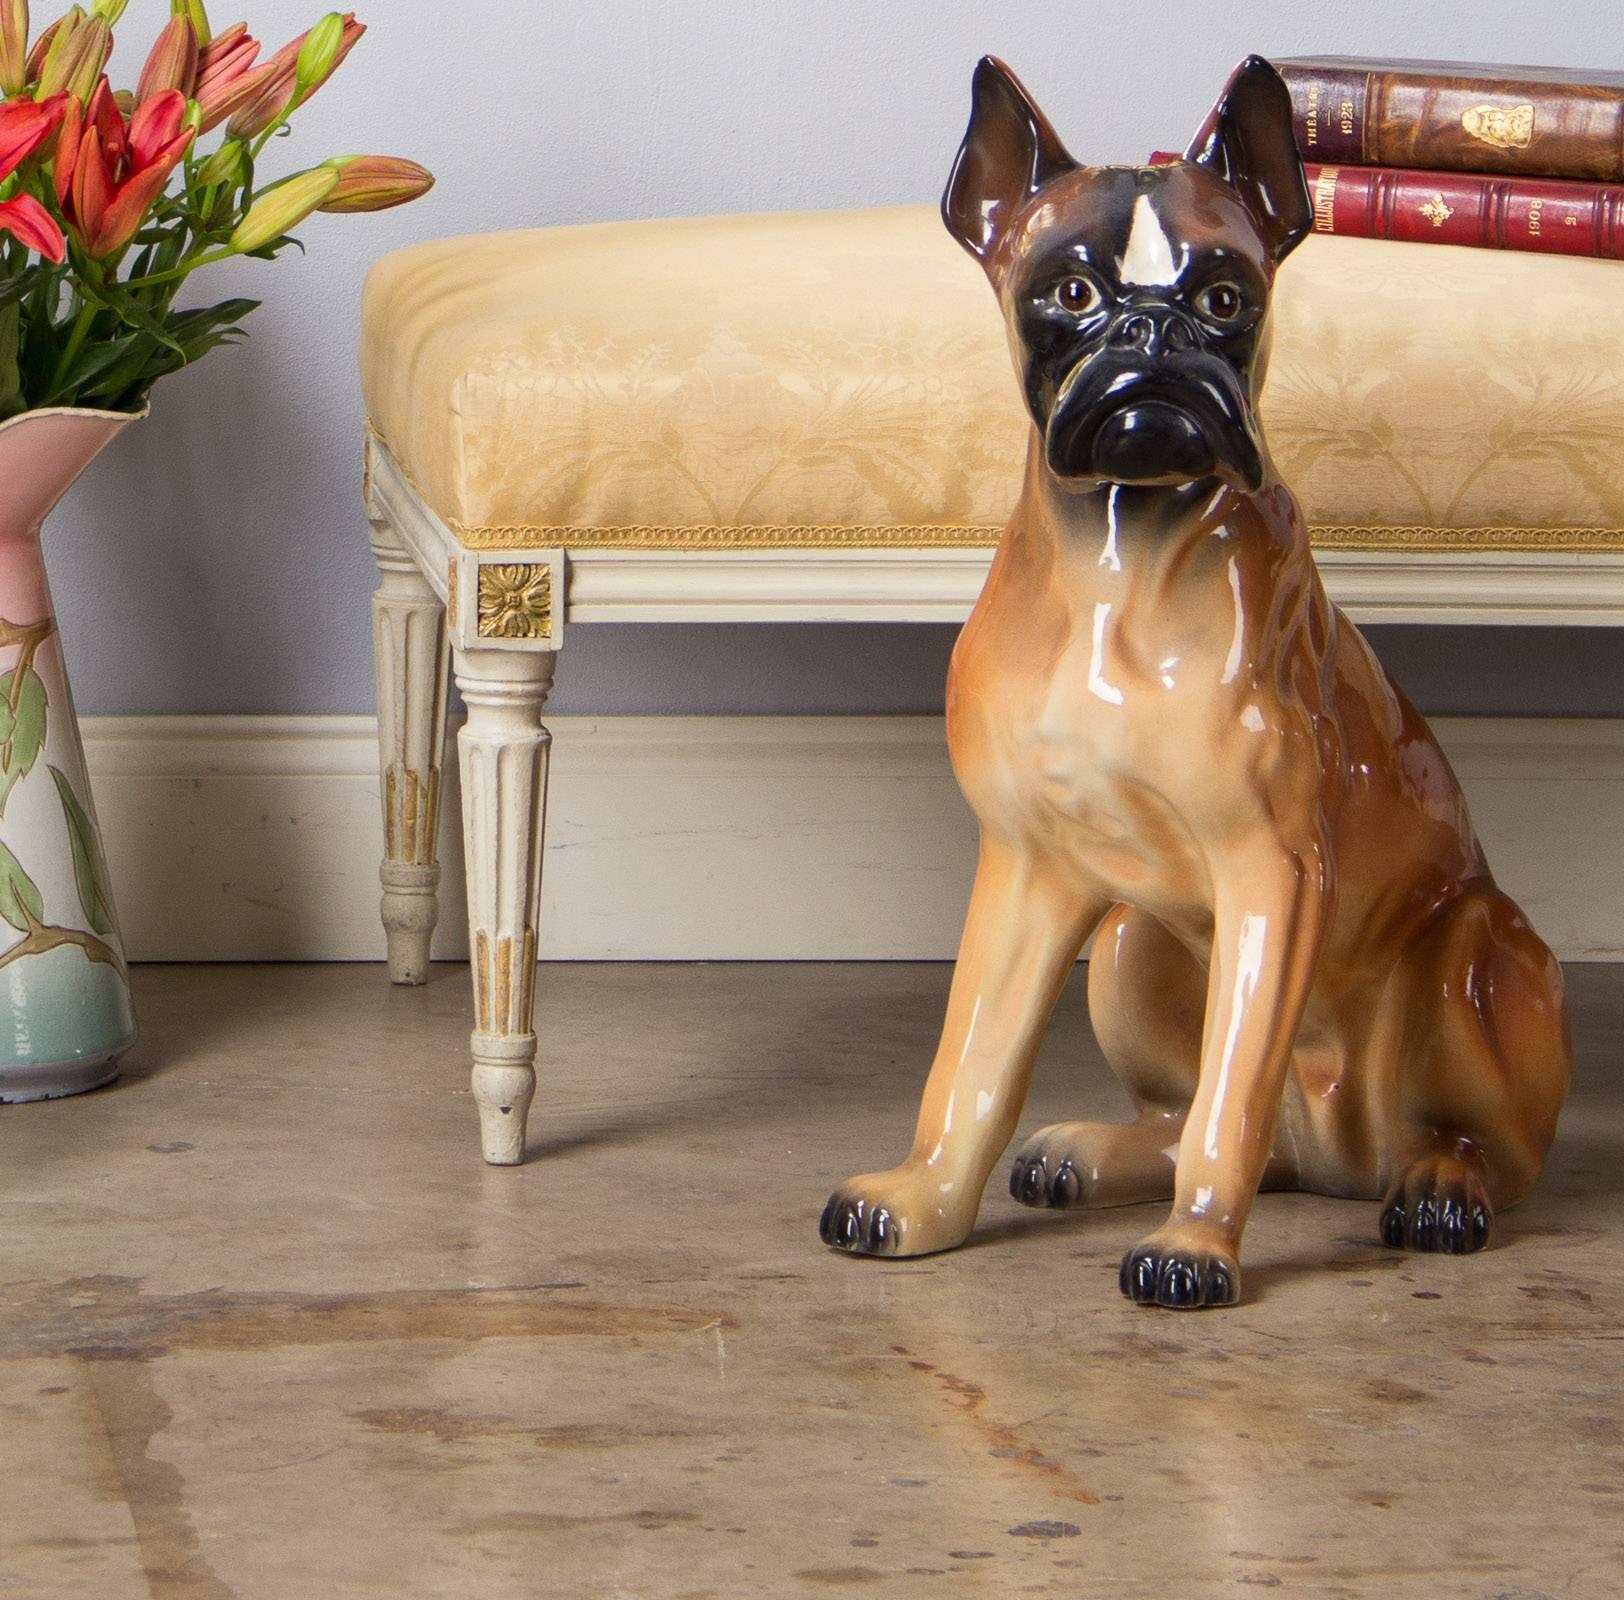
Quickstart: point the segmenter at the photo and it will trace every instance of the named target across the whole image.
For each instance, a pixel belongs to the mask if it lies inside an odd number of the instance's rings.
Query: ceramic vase
[[[112,1079],[135,1031],[122,946],[41,548],[41,524],[85,468],[135,417],[89,409],[31,411],[0,425],[0,1102],[42,1100],[84,1092]]]

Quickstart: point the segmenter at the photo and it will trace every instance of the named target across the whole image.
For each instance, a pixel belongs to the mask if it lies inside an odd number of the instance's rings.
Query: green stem
[[[127,289],[147,287],[180,279],[197,269],[231,258],[236,252],[228,248],[222,248],[212,252],[206,252],[191,258],[166,271],[126,280],[122,287]]]
[[[256,162],[270,140],[286,125],[294,108],[291,104],[280,118],[262,133],[250,147],[249,158],[251,162]]]
[[[258,136],[250,150],[250,161],[256,161],[272,138],[284,128],[289,126],[292,116],[310,97],[320,85],[296,86],[294,94],[278,119]]]
[[[82,306],[72,326],[67,343],[52,376],[49,393],[44,403],[49,404],[58,398],[73,364],[82,349],[98,310],[96,306],[87,303]]]

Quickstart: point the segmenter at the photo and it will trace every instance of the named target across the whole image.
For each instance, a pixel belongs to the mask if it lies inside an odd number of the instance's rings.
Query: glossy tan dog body
[[[1278,76],[1256,58],[1243,65],[1183,164],[1155,169],[1077,167],[1014,78],[990,59],[977,70],[974,112],[943,214],[999,291],[1034,425],[1022,495],[951,666],[947,723],[955,771],[981,826],[981,856],[943,1032],[910,1155],[899,1168],[853,1179],[831,1198],[821,1227],[827,1242],[858,1253],[914,1255],[957,1246],[972,1228],[986,1180],[1015,1130],[1041,1031],[1090,933],[1089,1006],[1098,1041],[1140,1109],[1130,1125],[1071,1123],[1043,1130],[1016,1158],[1011,1189],[1030,1205],[1087,1206],[1173,1197],[1170,1221],[1123,1260],[1122,1287],[1134,1300],[1177,1306],[1224,1304],[1238,1298],[1240,1236],[1260,1185],[1385,1199],[1383,1237],[1419,1249],[1466,1251],[1486,1243],[1492,1212],[1524,1196],[1538,1175],[1566,1089],[1570,1049],[1556,961],[1490,877],[1454,776],[1427,728],[1323,591],[1297,509],[1257,433],[1255,405],[1267,358],[1267,299],[1275,267],[1307,231],[1312,217]]]

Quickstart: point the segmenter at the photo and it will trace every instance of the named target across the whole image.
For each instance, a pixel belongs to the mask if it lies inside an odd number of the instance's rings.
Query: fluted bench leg
[[[554,653],[459,648],[455,654],[456,679],[468,711],[459,739],[474,1007],[472,1087],[480,1118],[484,1159],[493,1165],[513,1165],[523,1161],[528,1113],[536,1085],[533,1013],[550,735],[539,719],[554,676]]]
[[[385,847],[380,873],[390,978],[395,984],[415,985],[427,982],[431,943],[438,915],[437,833],[445,736],[449,644],[445,608],[386,520],[372,519],[371,544],[381,577],[372,603]]]

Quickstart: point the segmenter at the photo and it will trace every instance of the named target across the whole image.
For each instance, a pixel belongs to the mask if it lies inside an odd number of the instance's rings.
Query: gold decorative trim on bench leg
[[[381,578],[373,603],[373,634],[385,848],[380,874],[390,976],[396,984],[417,985],[427,981],[432,938],[438,915],[438,816],[446,725],[449,646],[444,607],[387,520],[372,516],[372,550]]]
[[[477,607],[477,631],[481,639],[522,639],[546,642],[552,638],[553,587],[551,563],[482,563],[479,568],[479,591]]]
[[[514,1165],[524,1159],[528,1112],[536,1089],[533,1011],[548,775],[551,737],[539,719],[553,680],[556,655],[551,651],[521,651],[505,640],[500,648],[457,648],[456,679],[469,713],[459,738],[475,1022],[472,1040],[472,1091],[479,1112],[484,1159],[493,1165]]]
[[[454,640],[467,648],[487,647],[533,651],[556,651],[561,643],[565,588],[566,558],[562,549],[531,549],[524,550],[525,560],[500,560],[475,551],[462,551],[451,558],[448,608]]]

